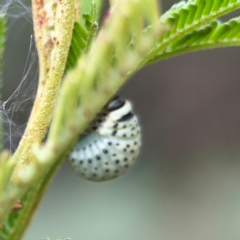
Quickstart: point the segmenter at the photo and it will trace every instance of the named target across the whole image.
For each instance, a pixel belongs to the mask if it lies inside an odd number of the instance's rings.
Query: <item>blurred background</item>
[[[240,234],[240,67],[240,47],[193,53],[169,59],[147,67],[138,72],[120,91],[120,95],[132,101],[141,122],[143,135],[143,146],[136,165],[129,173],[115,180],[101,184],[87,182],[75,176],[64,162],[53,180],[32,223],[24,239],[28,240],[39,239],[48,236],[54,239],[69,237],[73,240],[211,240],[240,240]],[[18,114],[6,116],[15,123],[11,129],[13,136],[20,136],[30,108],[35,87],[37,72],[34,66],[29,69],[29,62],[36,66],[36,54],[31,37],[32,29],[30,10],[24,7],[27,14],[9,19],[9,39],[6,52],[4,77],[6,82],[4,88],[4,100],[10,107],[18,109]],[[32,89],[27,98],[20,95],[24,88],[17,95],[17,99],[9,97],[23,79],[27,79],[25,85]],[[167,10],[177,0],[162,0],[163,11]],[[13,149],[17,143],[17,137],[10,140]],[[20,108],[11,103],[25,102]],[[10,144],[7,138],[6,145]],[[11,114],[13,110],[6,113]]]

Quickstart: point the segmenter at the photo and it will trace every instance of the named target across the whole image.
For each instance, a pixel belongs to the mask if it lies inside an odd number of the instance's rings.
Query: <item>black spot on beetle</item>
[[[130,112],[128,113],[120,118],[119,120],[118,118],[118,122],[126,121],[132,118],[134,115],[132,112]]]
[[[106,154],[108,153],[108,150],[107,149],[103,149],[103,153]]]

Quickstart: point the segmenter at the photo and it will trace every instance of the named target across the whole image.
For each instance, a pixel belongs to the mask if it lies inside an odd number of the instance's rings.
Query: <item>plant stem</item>
[[[75,0],[63,0],[51,5],[44,4],[42,1],[32,0],[33,13],[33,17],[35,37],[37,47],[39,56],[39,69],[40,67],[39,85],[37,94],[31,114],[25,131],[14,157],[19,158],[18,164],[16,170],[17,171],[23,167],[26,163],[30,161],[32,153],[32,142],[41,143],[46,134],[47,129],[51,120],[54,107],[57,95],[64,70],[70,44],[73,26],[75,18]],[[56,21],[55,22],[54,29],[51,25],[49,18],[50,11]]]
[[[41,143],[46,134],[47,129],[51,120],[59,88],[64,70],[72,35],[72,30],[76,15],[76,4],[75,0],[62,0],[57,2],[53,1],[43,2],[45,1],[32,0],[33,18],[35,37],[39,58],[39,66],[40,70],[39,83],[37,95],[34,104],[26,129],[17,149],[12,159],[17,162],[16,168],[12,177],[12,182],[16,184],[15,179],[16,173],[25,167],[29,162],[34,160],[32,149],[32,143]],[[49,180],[46,174],[40,182],[34,184],[28,193],[23,203],[24,207],[22,211],[23,215],[20,214],[19,218],[25,219],[23,224],[21,224],[22,231],[24,232],[28,223],[33,215],[49,181]],[[10,204],[18,199],[11,199],[11,201],[5,209],[5,213],[10,212],[12,206]],[[18,232],[15,224],[16,231],[13,228],[13,232]],[[42,184],[45,180],[46,184]],[[26,220],[24,217],[26,212]]]
[[[59,161],[57,161],[57,162],[39,182],[31,189],[30,190],[26,195],[23,200],[24,204],[24,208],[20,211],[22,211],[18,218],[17,223],[10,236],[9,235],[9,239],[14,240],[21,240],[28,227],[35,213],[38,206],[41,201],[44,194],[53,175],[57,169],[59,165]]]
[[[170,57],[174,57],[188,53],[204,50],[219,48],[228,47],[235,47],[240,45],[240,43],[239,39],[234,40],[228,41],[229,42],[220,41],[216,43],[210,42],[210,41],[205,43],[191,46],[185,46],[181,48],[177,49],[174,49],[173,51],[165,52],[161,53],[163,54],[159,54],[157,58],[149,61],[147,64],[152,64],[158,61],[170,58]]]

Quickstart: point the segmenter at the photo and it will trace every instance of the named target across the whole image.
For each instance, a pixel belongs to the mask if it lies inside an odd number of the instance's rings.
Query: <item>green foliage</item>
[[[0,156],[0,167],[1,171],[0,178],[0,192],[3,192],[3,194],[7,195],[9,193],[7,193],[2,190],[9,184],[13,171],[15,163],[13,161],[9,160],[9,156],[8,152],[2,152]],[[14,211],[10,213],[8,219],[4,222],[2,231],[1,229],[0,232],[0,240],[8,240],[11,233],[11,231],[15,225],[18,217],[19,216],[19,212],[14,212]],[[0,206],[3,207],[4,207],[4,202],[1,202],[0,200]]]
[[[66,66],[65,72],[72,68],[76,65],[78,59],[86,49],[87,43],[87,42],[89,35],[86,30],[82,27],[80,23],[76,22],[75,21],[73,32],[72,39],[70,47],[67,61]]]
[[[235,29],[235,25],[238,25],[238,20],[231,20],[227,23],[223,24],[214,20],[218,18],[240,8],[240,0],[189,0],[188,2],[182,1],[172,6],[173,7],[160,17],[160,21],[169,25],[171,29],[165,33],[157,42],[155,47],[147,60],[148,63],[152,63],[162,59],[182,53],[184,53],[195,50],[225,46],[233,46],[237,45],[238,37],[233,31],[237,31],[237,26]],[[225,36],[229,33],[229,36]],[[219,38],[220,42],[217,41]]]
[[[96,39],[92,45],[90,51],[83,55],[75,68],[67,73],[64,79],[64,85],[60,94],[59,103],[56,109],[56,115],[53,119],[49,133],[49,141],[55,142],[58,147],[62,144],[60,135],[67,136],[66,130],[70,128],[67,125],[78,129],[79,123],[85,122],[86,115],[84,112],[87,110],[89,116],[93,118],[96,113],[96,109],[100,109],[117,90],[137,68],[142,59],[150,50],[157,37],[162,34],[161,25],[158,20],[159,17],[155,0],[129,1],[126,0],[121,2],[101,29]],[[146,25],[153,26],[148,32],[144,31]],[[142,7],[147,4],[152,7],[152,13],[148,8]],[[93,105],[91,109],[85,109],[92,101]],[[130,44],[134,38],[133,44]],[[70,96],[79,96],[74,98]],[[53,155],[44,153],[44,155]],[[100,101],[100,95],[102,96]]]
[[[10,213],[0,232],[0,240],[17,240],[23,233],[30,220],[36,206],[46,188],[47,184],[63,158],[80,133],[84,130],[88,123],[108,100],[112,97],[131,75],[142,66],[171,56],[201,49],[240,45],[240,18],[235,18],[223,23],[218,18],[239,8],[240,8],[240,0],[196,0],[182,1],[176,4],[159,19],[157,0],[133,0],[109,1],[112,5],[106,20],[96,37],[98,24],[99,10],[103,0],[90,1],[86,0],[79,0],[80,6],[80,20],[74,24],[73,33],[66,66],[64,79],[59,92],[54,114],[47,139],[43,145],[31,139],[31,158],[25,166],[23,165],[18,174],[12,174],[14,166],[19,159],[15,155],[9,161],[7,152],[0,156],[0,199],[1,221],[5,219],[11,208],[9,201],[15,201],[25,195],[25,206],[21,211]],[[1,71],[2,58],[5,35],[5,22],[4,17],[0,16],[0,73]],[[29,190],[38,179],[38,184]]]
[[[7,219],[4,223],[3,225],[3,229],[0,232],[0,239],[3,240],[9,240],[9,236],[11,236],[12,232],[12,231],[14,228],[18,223],[18,217],[19,217],[21,213],[21,209],[20,211],[12,211],[9,215]]]
[[[79,9],[80,19],[80,23],[83,24],[84,24],[84,19],[82,18],[83,14],[86,14],[91,15],[92,11],[92,6],[95,5],[96,10],[96,14],[95,19],[98,20],[99,18],[101,7],[102,9],[103,0],[79,0],[80,10]]]
[[[162,25],[158,22],[159,17],[157,1],[153,0],[121,0],[115,8],[114,2],[110,14],[98,34],[92,43],[93,35],[79,36],[86,42],[75,41],[74,49],[81,49],[76,66],[71,69],[65,74],[58,97],[58,100],[55,105],[55,110],[47,139],[43,145],[32,138],[29,152],[31,157],[26,165],[23,163],[12,176],[11,180],[0,191],[0,222],[6,219],[10,211],[12,204],[25,195],[26,199],[22,202],[23,208],[18,219],[18,224],[11,225],[12,230],[10,231],[9,239],[14,240],[22,239],[21,238],[51,177],[53,173],[79,134],[84,130],[88,123],[115,93],[119,88],[137,69],[140,63],[153,47],[156,40],[162,33]],[[85,14],[83,17],[85,21],[85,29],[90,32],[94,26],[94,10],[91,15]],[[11,159],[18,161],[20,156],[15,154]],[[147,33],[144,30],[147,26],[152,26]],[[45,92],[52,98],[52,91]],[[75,29],[79,29],[80,23],[75,25]],[[74,31],[79,32],[83,30],[82,29]],[[2,173],[2,169],[0,169],[0,177]],[[44,117],[40,114],[39,118]],[[130,44],[134,38],[133,44]]]
[[[9,182],[15,165],[12,161],[9,161],[9,156],[8,152],[2,152],[0,155],[0,167],[1,171],[0,178],[0,192],[2,191]],[[3,58],[5,45],[6,37],[6,22],[5,15],[0,15],[0,98],[2,101],[2,92],[3,80],[2,76]],[[11,228],[12,227],[10,226],[15,224],[14,218],[15,219],[17,213],[15,211],[15,213],[9,215],[8,221],[0,232],[0,238],[1,240],[8,239],[8,232]],[[4,137],[3,130],[2,122],[1,120],[0,127],[0,151],[4,150],[3,149],[3,135]],[[0,113],[0,118],[2,118],[2,116]],[[2,204],[0,201],[0,205]]]
[[[78,60],[84,52],[86,52],[95,36],[98,26],[98,24],[96,20],[97,16],[96,9],[96,5],[93,1],[90,6],[90,4],[87,4],[91,7],[90,10],[82,13],[80,22],[75,22],[73,31],[71,44],[70,47],[67,61],[65,71],[65,73],[70,69],[76,66],[76,64]]]
[[[196,30],[189,34],[175,41],[169,45],[165,52],[159,52],[158,60],[181,54],[188,52],[207,49],[223,47],[236,46],[240,46],[240,18],[234,18],[223,24],[221,21],[213,21],[198,30]]]

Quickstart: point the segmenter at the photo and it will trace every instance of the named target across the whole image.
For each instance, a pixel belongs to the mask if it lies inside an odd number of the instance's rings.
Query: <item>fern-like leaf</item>
[[[189,52],[207,49],[224,47],[235,46],[240,46],[240,18],[235,18],[225,23],[221,23],[221,21],[213,21],[209,24],[205,25],[204,27],[189,34],[183,37],[169,45],[165,50],[158,53],[158,60],[164,59],[170,57]]]
[[[97,27],[98,26],[96,21],[97,15],[96,10],[96,6],[93,1],[91,4],[91,9],[90,13],[83,12],[81,16],[80,22],[75,22],[73,31],[71,44],[70,47],[67,61],[65,71],[66,72],[70,69],[75,67],[77,61],[81,56],[88,48],[90,46],[93,39],[96,33]]]
[[[82,54],[84,50],[85,50],[87,45],[88,35],[87,31],[82,27],[80,23],[76,22],[75,21],[73,32],[72,39],[70,47],[67,61],[66,66],[65,72],[74,67],[75,66],[78,59]]]
[[[205,32],[214,30],[214,26],[218,28],[220,34],[221,30],[214,20],[228,13],[240,8],[240,0],[189,0],[188,2],[182,1],[176,4],[160,18],[160,22],[166,23],[170,25],[170,30],[165,33],[158,41],[154,49],[149,56],[147,63],[151,63],[164,58],[170,56],[169,52],[164,56],[165,52],[167,52],[172,46],[176,45],[180,45],[180,41],[183,47],[185,43],[184,40],[187,41],[191,38],[193,44],[195,36],[195,38],[198,43],[200,39],[197,38],[197,32],[200,38],[200,35]],[[171,52],[171,56],[176,54],[173,50]],[[225,24],[221,27],[227,27]],[[189,50],[185,49],[185,53]]]

